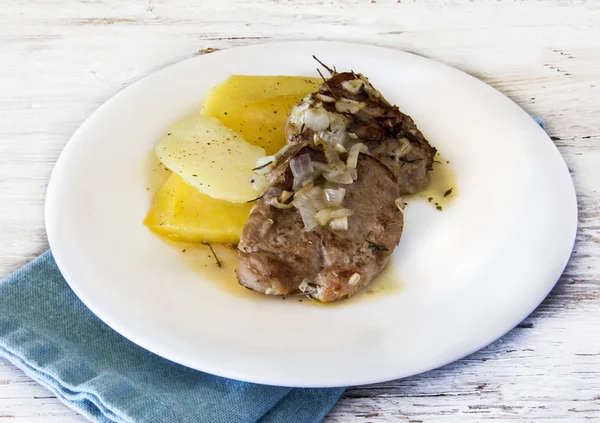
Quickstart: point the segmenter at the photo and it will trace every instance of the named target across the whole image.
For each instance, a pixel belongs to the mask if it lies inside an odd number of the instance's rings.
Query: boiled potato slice
[[[213,198],[200,192],[188,184],[178,174],[172,174],[156,193],[144,222],[148,228],[159,235],[174,241],[197,243],[204,242],[238,244],[242,228],[248,217],[253,204],[239,204]]]
[[[176,124],[157,146],[156,153],[160,161],[168,168],[180,176],[189,184],[211,197],[238,203],[244,203],[258,197],[261,193],[253,189],[251,181],[254,167],[258,158],[266,155],[263,148],[251,145],[247,142],[236,132],[220,123],[218,119],[207,116],[196,116]]]
[[[237,106],[242,102],[250,102],[272,97],[292,95],[299,95],[303,97],[307,94],[316,91],[322,81],[320,78],[313,78],[297,76],[262,76],[232,75],[223,82],[210,90],[204,103],[202,109],[202,114],[220,118],[224,114],[229,114],[229,110]]]
[[[226,126],[239,132],[247,142],[264,148],[268,155],[274,154],[278,151],[286,144],[284,136],[284,130],[288,115],[292,108],[301,101],[305,94],[301,94],[273,97],[250,102],[243,102],[229,108],[229,112],[216,117]]]

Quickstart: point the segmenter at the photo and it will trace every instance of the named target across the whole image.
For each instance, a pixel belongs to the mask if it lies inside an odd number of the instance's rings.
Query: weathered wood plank
[[[542,117],[572,173],[578,193],[579,230],[573,256],[559,284],[537,310],[519,327],[483,350],[448,366],[405,380],[349,389],[327,418],[331,422],[476,422],[488,420],[524,422],[537,421],[568,422],[600,420],[600,332],[597,328],[600,309],[600,202],[597,189],[600,175],[600,2],[564,1],[369,0],[323,1],[319,0],[191,1],[168,2],[151,0],[87,2],[56,0],[17,2],[0,0],[0,213],[0,277],[9,274],[47,248],[43,220],[43,199],[51,168],[68,138],[93,110],[125,86],[155,70],[199,53],[204,49],[292,39],[326,39],[364,42],[399,48],[434,58],[466,71],[499,89],[528,111]],[[43,422],[81,422],[85,419],[67,408],[13,366],[0,362],[0,421]]]

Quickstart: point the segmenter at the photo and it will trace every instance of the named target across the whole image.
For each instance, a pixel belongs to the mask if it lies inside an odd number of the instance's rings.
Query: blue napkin
[[[191,423],[284,422],[304,423],[321,421],[343,392],[345,388],[309,389],[276,387],[236,381],[203,373],[171,362],[145,350],[116,333],[89,311],[70,289],[56,265],[49,250],[24,267],[0,282],[0,354],[50,390],[66,404],[95,422]]]

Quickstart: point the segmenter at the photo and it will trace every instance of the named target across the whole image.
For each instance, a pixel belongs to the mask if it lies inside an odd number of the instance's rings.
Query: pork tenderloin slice
[[[358,180],[345,186],[344,207],[353,210],[353,215],[348,218],[348,230],[335,230],[328,226],[318,227],[306,232],[300,213],[296,208],[280,209],[269,205],[270,198],[279,198],[283,190],[291,191],[293,179],[289,167],[289,160],[307,152],[314,161],[326,162],[323,153],[315,148],[302,146],[279,163],[274,171],[276,176],[262,198],[255,205],[243,230],[238,248],[239,263],[237,273],[239,282],[248,288],[265,294],[282,295],[301,293],[324,302],[336,301],[351,296],[368,284],[382,270],[400,239],[403,226],[403,215],[394,202],[400,195],[400,190],[395,178],[388,168],[368,155],[360,154],[357,165]]]

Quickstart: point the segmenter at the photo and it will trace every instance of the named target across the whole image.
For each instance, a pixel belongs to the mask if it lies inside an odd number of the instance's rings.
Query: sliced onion
[[[309,154],[303,154],[290,160],[290,168],[294,177],[294,181],[293,186],[294,190],[296,190],[307,182],[311,180],[314,170],[311,159]]]
[[[347,153],[347,151],[345,147],[340,143],[336,143],[334,146],[335,149],[340,153]]]
[[[305,230],[309,231],[318,225],[315,215],[317,211],[307,197],[295,198],[292,204],[297,208],[301,215],[304,224]]]
[[[302,154],[290,160],[290,168],[293,174],[294,178],[298,178],[302,179],[304,177],[308,174],[312,173],[314,170],[311,159],[309,154]]]
[[[311,281],[307,279],[303,279],[303,280],[298,287],[300,291],[308,296],[315,293],[316,292],[318,292],[318,288],[313,284],[311,284]]]
[[[325,199],[328,205],[333,206],[339,206],[342,204],[345,194],[346,190],[343,188],[336,189],[326,188],[324,191]]]
[[[284,204],[280,202],[279,201],[277,197],[270,197],[270,198],[266,200],[266,203],[276,208],[281,209],[288,209],[294,207],[290,204]]]
[[[319,211],[315,214],[315,217],[319,225],[324,226],[330,221],[333,210],[334,209],[326,208]]]
[[[345,170],[340,172],[336,170],[328,173],[323,173],[323,175],[328,181],[333,182],[340,184],[350,184],[354,182],[351,172]]]
[[[342,115],[337,113],[330,113],[329,118],[330,122],[329,131],[323,131],[321,137],[325,140],[331,145],[342,144],[346,141],[347,135],[347,128],[349,121],[349,119]]]
[[[325,164],[320,162],[314,161],[313,163],[313,167],[315,170],[316,171],[325,172],[330,170],[330,165]]]
[[[355,181],[358,179],[358,176],[356,168],[352,168],[348,171],[350,175],[350,176],[354,182]]]
[[[317,99],[323,102],[328,103],[332,103],[336,101],[337,100],[333,97],[329,96],[319,93],[317,93],[316,96]]]
[[[296,193],[293,201],[300,200],[305,197],[306,197],[306,193],[311,189],[313,188],[313,184],[314,183],[310,182],[301,187]]]
[[[347,91],[354,95],[358,94],[361,90],[364,85],[365,85],[363,81],[359,79],[356,79],[352,80],[348,80],[341,83],[342,87]]]
[[[346,163],[348,168],[354,168],[354,170],[357,166],[358,157],[359,153],[365,153],[365,154],[369,152],[368,148],[362,143],[357,143],[351,147],[350,151],[348,155]]]
[[[329,116],[330,120],[330,127],[332,131],[345,131],[349,123],[349,119],[346,117],[340,114],[331,113]]]
[[[331,164],[341,163],[341,158],[340,160],[339,155],[335,148],[331,145],[324,145],[324,150],[326,158],[328,163]]]
[[[348,281],[349,285],[353,286],[357,284],[358,284],[361,278],[360,274],[356,273],[354,273],[349,279]]]
[[[404,213],[404,210],[405,206],[403,202],[401,197],[400,197],[395,200],[395,204],[400,212]]]
[[[334,210],[331,214],[331,218],[334,219],[339,218],[352,216],[354,212],[350,209],[346,208],[342,208],[340,209]]]
[[[340,161],[339,163],[336,163],[328,165],[327,169],[328,173],[333,175],[334,176],[340,175],[344,172],[346,171],[346,167],[343,162]]]
[[[323,175],[326,180],[340,184],[349,184],[353,182],[353,180],[347,170],[343,163],[337,163],[329,166],[329,170],[324,172],[323,171]]]
[[[319,132],[321,133],[314,132],[313,135],[313,142],[315,146],[317,146],[323,144],[326,142],[321,135],[325,134],[324,133],[324,131]]]
[[[315,131],[321,131],[329,127],[329,119],[328,112],[324,108],[320,107],[310,107],[305,111],[302,119],[304,124],[309,128]]]
[[[360,103],[360,102],[344,98],[342,98],[335,103],[336,110],[340,113],[347,113],[356,114],[364,107],[364,103]]]
[[[306,193],[306,197],[309,199],[316,210],[320,210],[321,209],[325,206],[323,190],[318,187],[314,187]]]
[[[380,92],[373,87],[370,83],[367,78],[362,75],[360,75],[360,79],[364,82],[364,90],[370,95],[374,97],[381,98],[381,96]]]
[[[299,290],[303,292],[308,288],[308,285],[309,281],[307,279],[303,279],[299,286],[298,287]]]
[[[326,130],[328,131],[321,131],[318,135],[318,139],[315,135],[314,141],[315,145],[319,145],[323,141],[335,147],[339,144],[343,144],[346,140],[346,132],[343,130],[330,130],[332,131]]]
[[[348,230],[348,218],[346,217],[338,217],[340,218],[331,219],[329,223],[330,227],[334,230]]]
[[[303,118],[306,111],[310,107],[310,103],[311,95],[306,96],[301,103],[292,108],[289,115],[289,121],[293,124],[299,127],[304,123]]]
[[[289,191],[283,190],[279,200],[282,203],[286,203],[289,198],[292,197],[293,194],[294,193]]]

